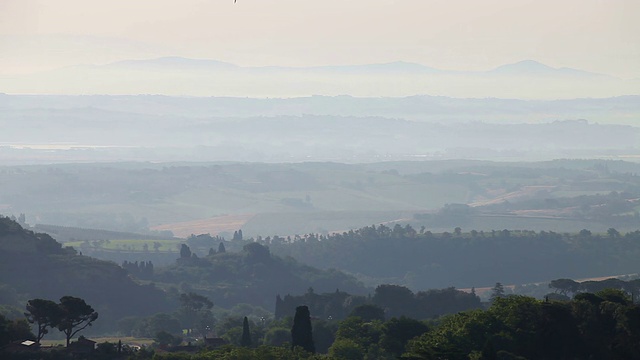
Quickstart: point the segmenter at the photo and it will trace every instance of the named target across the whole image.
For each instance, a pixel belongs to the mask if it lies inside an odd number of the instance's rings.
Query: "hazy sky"
[[[247,66],[276,65],[292,66],[375,63],[405,60],[444,69],[467,70],[483,70],[526,59],[533,59],[555,67],[570,67],[628,78],[640,77],[640,1],[634,0],[289,0],[222,0],[0,0],[0,75],[85,63],[101,64],[119,60],[171,56],[217,59]]]

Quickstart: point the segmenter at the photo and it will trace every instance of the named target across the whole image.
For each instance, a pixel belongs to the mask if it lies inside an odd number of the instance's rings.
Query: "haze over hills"
[[[190,117],[199,118],[222,117],[281,116],[321,115],[326,116],[377,116],[425,122],[460,122],[479,121],[493,123],[543,123],[571,119],[584,119],[603,124],[617,124],[636,125],[640,110],[640,96],[634,95],[609,98],[581,98],[562,100],[524,100],[509,98],[487,98],[477,99],[422,95],[394,98],[339,96],[317,96],[290,98],[204,97],[173,97],[158,95],[90,95],[80,96],[58,95],[9,95],[0,93],[0,112],[5,116],[14,113],[40,111],[67,111],[73,109],[96,109],[116,112],[169,117]]]
[[[212,97],[205,98],[154,96],[106,96],[0,95],[0,156],[5,164],[44,163],[64,161],[264,161],[272,162],[315,161],[368,162],[374,161],[465,158],[476,159],[542,160],[563,157],[627,158],[636,156],[639,150],[637,120],[640,116],[640,96],[629,96],[601,99],[543,100],[530,101],[507,99],[463,99],[427,96],[396,98],[359,98],[347,96],[329,97],[319,96],[285,99],[271,99]]]
[[[49,94],[152,94],[196,96],[291,97],[315,95],[392,96],[408,96],[418,94],[479,98],[492,97],[538,99],[551,99],[585,97],[608,97],[640,93],[639,82],[568,68],[555,68],[530,60],[504,65],[488,71],[448,71],[403,61],[375,64],[309,67],[285,67],[277,66],[255,67],[243,67],[214,60],[177,57],[163,57],[153,59],[120,61],[103,65],[82,65],[29,74],[0,77],[3,85],[1,91],[8,93]]]

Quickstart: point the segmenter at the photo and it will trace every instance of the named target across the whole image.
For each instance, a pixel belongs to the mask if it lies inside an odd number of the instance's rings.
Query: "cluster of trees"
[[[408,358],[427,359],[519,359],[640,359],[640,306],[636,305],[621,291],[610,289],[593,294],[583,292],[570,301],[543,301],[521,296],[509,296],[495,299],[489,309],[464,312],[444,317],[432,330],[409,343],[407,354]]]
[[[179,305],[176,310],[170,313],[164,312],[145,317],[133,316],[123,318],[118,321],[118,331],[125,336],[145,337],[150,338],[154,337],[161,332],[174,336],[174,338],[182,340],[183,334],[190,338],[203,337],[207,335],[208,331],[212,330],[216,322],[212,311],[213,303],[208,297],[192,292],[175,294],[179,302]]]
[[[135,281],[126,270],[114,263],[95,259],[78,254],[71,248],[65,248],[48,235],[36,233],[22,228],[18,223],[6,218],[0,217],[0,294],[5,308],[10,312],[20,314],[26,301],[30,299],[58,299],[68,294],[84,299],[100,312],[102,320],[93,327],[93,331],[108,331],[115,328],[118,319],[131,315],[144,316],[177,308],[177,299],[173,299],[157,287],[151,284],[143,285]]]
[[[290,256],[304,263],[321,268],[335,268],[385,282],[391,281],[415,288],[441,288],[454,285],[460,287],[486,286],[499,279],[506,283],[521,284],[556,278],[560,276],[578,278],[600,276],[604,274],[621,274],[637,272],[637,260],[640,256],[640,230],[623,234],[611,228],[606,234],[593,234],[587,230],[574,234],[539,231],[473,231],[465,232],[459,228],[439,234],[432,233],[424,228],[417,230],[408,225],[402,226],[397,224],[392,227],[383,225],[366,227],[337,234],[322,235],[309,234],[288,240],[278,237],[263,238],[260,242],[268,246],[273,253],[283,256]]]
[[[55,328],[64,333],[66,340],[66,345],[69,346],[70,339],[79,332],[91,325],[98,317],[98,313],[89,305],[83,299],[70,296],[65,296],[61,298],[59,303],[44,299],[32,299],[27,302],[25,315],[28,322],[35,325],[37,330],[36,342],[39,343],[50,328]]]
[[[302,293],[310,286],[321,291],[331,291],[339,287],[354,294],[364,294],[367,290],[355,278],[336,270],[321,270],[303,265],[290,258],[282,258],[271,254],[269,248],[257,242],[248,242],[240,252],[226,252],[222,246],[210,255],[201,257],[194,257],[188,246],[183,244],[182,256],[171,266],[154,269],[153,281],[160,286],[177,287],[188,293],[190,288],[197,288],[198,293],[216,300],[217,304],[223,307],[231,307],[242,302],[273,309],[274,299],[276,293]]]
[[[336,290],[334,293],[317,294],[310,288],[304,295],[298,296],[285,295],[283,299],[278,295],[276,299],[275,315],[278,319],[290,314],[297,305],[302,303],[307,304],[316,316],[325,319],[343,319],[353,313],[355,309],[367,304],[374,305],[383,311],[382,319],[403,316],[420,319],[434,318],[442,315],[482,307],[480,299],[475,293],[469,293],[452,288],[434,289],[414,293],[406,287],[398,285],[390,285],[386,284],[377,286],[372,297],[353,295]]]
[[[15,341],[34,340],[36,339],[36,335],[32,333],[29,323],[24,319],[9,319],[0,313],[0,349],[4,348],[8,344]],[[0,356],[2,353],[0,350]]]
[[[543,300],[513,295],[495,297],[489,308],[463,311],[426,322],[406,317],[393,318],[387,321],[355,315],[326,327],[326,320],[314,319],[306,306],[297,306],[290,330],[279,328],[287,340],[283,345],[265,342],[262,346],[247,337],[249,324],[245,320],[240,343],[213,350],[204,349],[196,354],[155,355],[154,359],[316,359],[339,360],[392,359],[448,359],[452,360],[517,359],[585,359],[590,358],[619,360],[640,358],[640,306],[636,304],[621,290],[607,289],[596,293],[580,293],[572,300],[563,301]],[[331,340],[328,346],[319,344],[326,335],[322,331],[328,331]]]
[[[187,245],[194,248],[200,248],[207,249],[213,247],[214,245],[225,241],[224,237],[218,236],[219,235],[213,236],[209,234],[201,234],[197,235],[191,234],[186,241]],[[237,235],[237,233],[233,235]]]
[[[624,292],[632,298],[637,299],[640,294],[640,279],[636,279],[627,281],[615,278],[612,278],[599,281],[586,281],[578,282],[571,279],[559,279],[553,280],[548,284],[549,288],[554,289],[555,293],[561,296],[561,299],[568,299],[569,297],[582,292],[594,293],[608,289],[616,289]]]
[[[150,261],[139,261],[131,262],[124,260],[121,267],[126,270],[132,275],[140,279],[147,279],[152,277],[154,272],[154,264]]]

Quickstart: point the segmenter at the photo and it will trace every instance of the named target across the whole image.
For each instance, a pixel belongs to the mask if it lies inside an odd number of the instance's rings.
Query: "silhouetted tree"
[[[218,247],[218,253],[225,253],[226,251],[223,241],[222,243],[221,241]]]
[[[180,257],[183,258],[190,258],[192,253],[191,252],[190,248],[185,244],[181,244],[180,253]]]
[[[503,285],[499,282],[498,281],[492,289],[492,292],[489,300],[493,302],[495,299],[502,298],[505,296],[505,293]]]
[[[240,345],[243,347],[251,347],[252,344],[250,331],[249,326],[248,319],[245,315],[243,322],[243,324],[242,335]]]
[[[69,346],[70,340],[73,336],[93,323],[98,317],[98,313],[89,305],[83,299],[70,296],[65,296],[60,299],[61,318],[57,326],[58,329],[66,335],[66,345]]]
[[[311,353],[315,353],[315,347],[312,336],[312,328],[309,308],[306,306],[298,306],[295,313],[293,325],[291,331],[292,345],[292,349],[297,346],[298,346]]]
[[[213,302],[205,296],[190,292],[181,294],[179,299],[181,306],[178,312],[179,317],[182,324],[190,332],[198,326],[198,319],[209,315],[209,311],[213,306]]]
[[[29,323],[36,324],[38,330],[37,331],[36,342],[40,343],[44,335],[48,333],[48,328],[56,327],[61,317],[61,310],[58,304],[51,300],[37,299],[33,299],[28,301],[26,306],[27,312],[24,313]]]

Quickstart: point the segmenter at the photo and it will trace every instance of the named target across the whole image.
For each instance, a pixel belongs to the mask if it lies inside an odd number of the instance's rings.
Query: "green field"
[[[137,239],[124,239],[120,240],[111,240],[100,242],[95,242],[98,248],[110,250],[118,250],[131,252],[132,251],[144,252],[144,245],[147,244],[149,252],[155,252],[154,243],[161,244],[157,251],[164,252],[177,252],[181,243],[185,242],[179,239],[173,240],[159,240]],[[64,246],[69,246],[73,247],[77,250],[82,250],[83,247],[87,246],[94,248],[93,242],[88,242],[88,243],[81,241],[75,241],[73,242],[68,242],[64,243]]]

